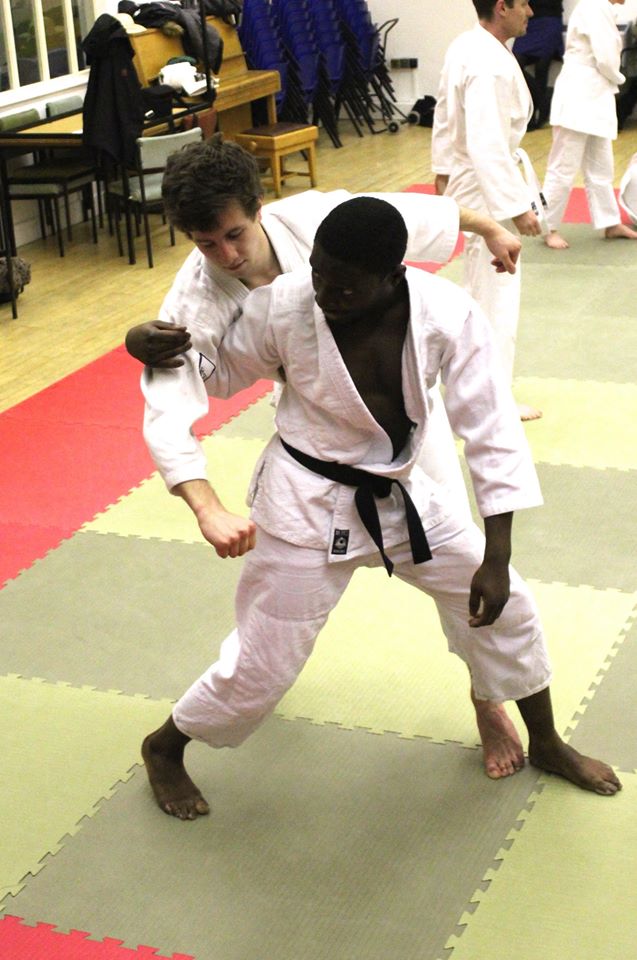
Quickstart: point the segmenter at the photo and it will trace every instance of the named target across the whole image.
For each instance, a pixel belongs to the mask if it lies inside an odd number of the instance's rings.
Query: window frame
[[[65,40],[70,69],[69,73],[53,78],[49,76],[48,52],[44,25],[43,0],[32,0],[38,62],[40,74],[46,78],[38,82],[16,87],[0,92],[0,109],[40,99],[49,95],[74,89],[82,90],[86,86],[89,71],[85,68],[79,69],[77,57],[76,44],[72,26],[72,0],[59,0],[65,12]],[[10,82],[18,77],[17,57],[13,32],[5,29],[6,58]],[[105,8],[112,5],[106,0],[86,0],[89,14],[93,22],[101,12],[107,12]],[[0,0],[0,8],[3,21],[5,25],[10,22],[11,0]]]

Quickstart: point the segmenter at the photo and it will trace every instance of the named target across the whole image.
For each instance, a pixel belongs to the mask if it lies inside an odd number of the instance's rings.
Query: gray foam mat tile
[[[637,514],[634,507],[636,480],[634,472],[609,469],[603,470],[539,464],[537,468],[545,503],[540,509],[518,511],[514,520],[514,563],[525,577],[551,582],[558,581],[573,585],[585,584],[601,589],[611,588],[631,592],[637,589],[637,568],[633,561],[637,539]]]
[[[517,511],[513,523],[513,564],[524,577],[545,582],[560,582],[572,586],[587,585],[600,589],[616,589],[627,592],[637,591],[637,568],[632,560],[637,542],[637,513],[634,508],[636,479],[634,472],[611,469],[604,470],[539,463],[536,467],[544,499],[543,507]],[[477,524],[483,526],[475,508],[468,469],[463,459],[462,468]]]
[[[234,595],[242,561],[224,562],[207,545],[156,541],[81,532],[9,583],[0,593],[0,656],[3,672],[148,695],[156,699],[179,697],[187,686],[214,660],[221,642],[234,626]]]
[[[628,772],[637,771],[637,623],[634,619],[624,638],[616,646],[613,657],[604,666],[585,703],[583,711],[574,718],[576,725],[569,742],[578,749],[594,756],[600,756],[620,769]]]
[[[537,774],[529,769],[506,781],[489,781],[482,772],[478,751],[434,744],[273,718],[240,750],[213,753],[199,743],[190,746],[189,771],[212,803],[212,814],[193,823],[176,822],[155,808],[143,772],[139,770],[17,896],[6,900],[5,910],[30,922],[50,921],[63,930],[75,928],[122,939],[126,945],[153,944],[161,953],[182,952],[203,960],[300,960],[389,960],[435,960],[537,783]],[[91,896],[76,896],[84,888]]]

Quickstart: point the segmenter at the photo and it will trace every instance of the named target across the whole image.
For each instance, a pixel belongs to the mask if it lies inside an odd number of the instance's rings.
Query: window
[[[86,67],[80,42],[90,29],[95,19],[93,0],[0,0],[0,91],[15,90],[32,84],[81,71]]]

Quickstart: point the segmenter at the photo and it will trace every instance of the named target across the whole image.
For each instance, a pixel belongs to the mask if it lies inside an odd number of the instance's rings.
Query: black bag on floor
[[[413,125],[417,125],[425,127],[433,127],[433,121],[434,111],[436,104],[436,100],[433,96],[425,95],[425,97],[416,101],[408,116],[408,122]]]
[[[31,276],[30,265],[20,257],[11,257],[13,286],[16,298],[23,290],[25,285],[30,282]],[[0,259],[0,303],[5,303],[12,300],[11,289],[9,283],[7,260],[6,256]]]

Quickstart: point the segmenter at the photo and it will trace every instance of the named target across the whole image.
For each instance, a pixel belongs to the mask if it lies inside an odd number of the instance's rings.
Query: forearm
[[[218,556],[222,558],[242,556],[254,547],[256,542],[256,526],[250,519],[231,513],[226,510],[208,481],[203,479],[182,482],[172,488],[172,492],[183,499],[195,515],[202,535],[215,549]]]
[[[191,510],[200,523],[205,515],[211,512],[223,511],[224,507],[208,480],[204,479],[193,479],[179,483],[172,487],[171,492],[175,495],[181,497]]]
[[[485,563],[508,566],[511,556],[511,540],[513,513],[509,512],[490,516],[484,518],[484,527],[486,540],[484,558]]]

